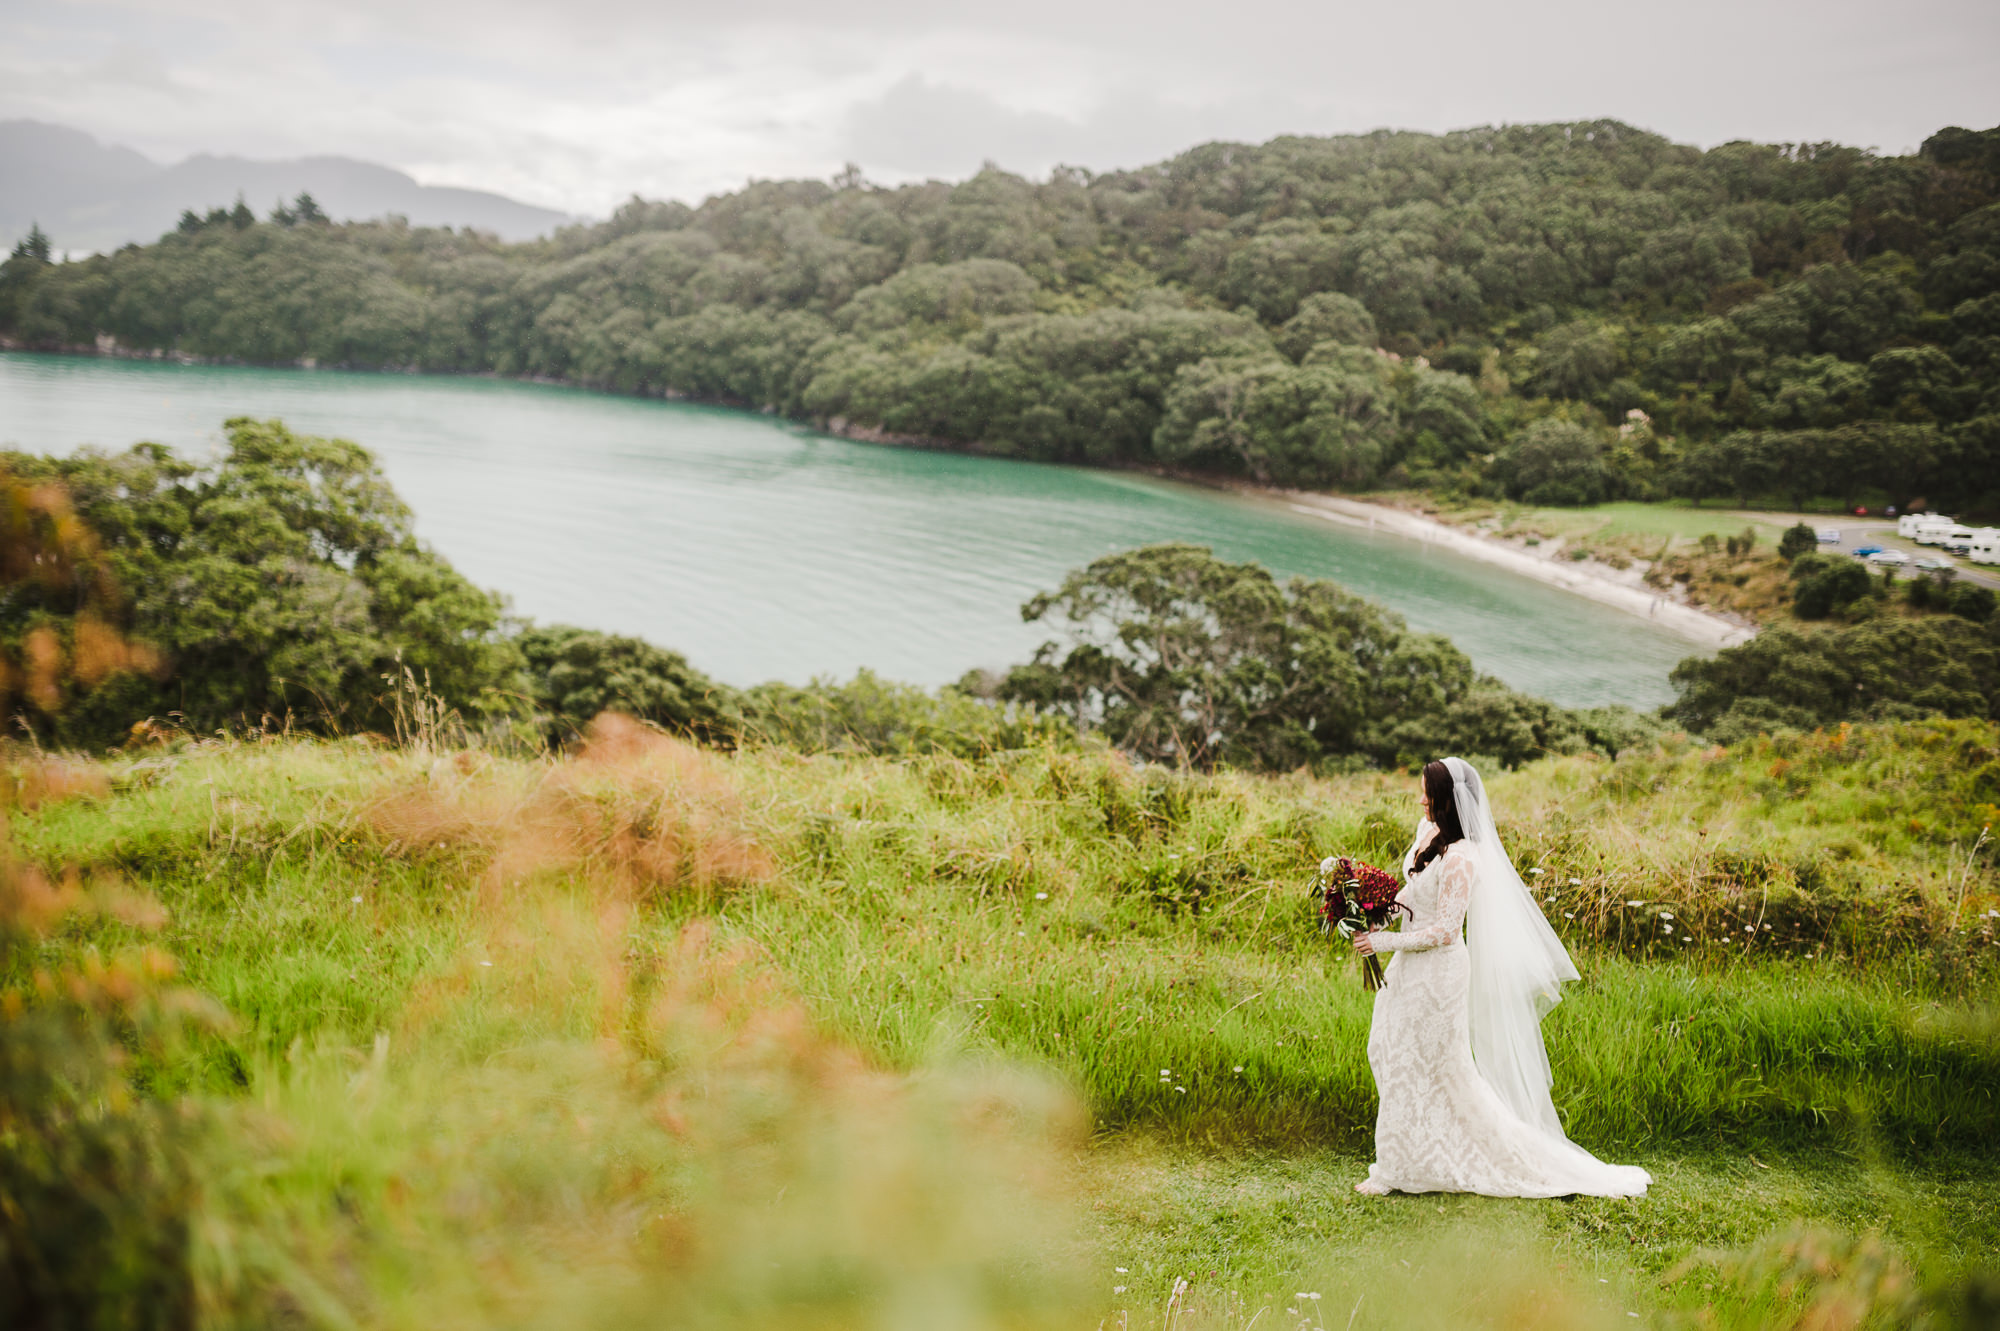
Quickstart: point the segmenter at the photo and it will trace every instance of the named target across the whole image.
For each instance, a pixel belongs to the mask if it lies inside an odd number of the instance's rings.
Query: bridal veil
[[[1561,1000],[1561,984],[1579,979],[1578,970],[1503,849],[1479,773],[1461,758],[1444,760],[1453,780],[1453,795],[1464,836],[1477,858],[1479,876],[1466,913],[1466,932],[1470,973],[1469,1012],[1474,1061],[1481,1075],[1524,1122],[1568,1143],[1551,1099],[1552,1072],[1540,1030],[1542,1018]]]

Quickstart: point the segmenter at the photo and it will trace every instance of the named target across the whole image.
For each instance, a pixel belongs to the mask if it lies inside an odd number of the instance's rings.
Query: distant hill
[[[59,251],[107,251],[129,242],[148,243],[174,227],[183,210],[231,206],[239,194],[262,216],[278,201],[309,191],[330,216],[341,220],[403,215],[414,225],[476,227],[511,241],[546,234],[574,218],[483,191],[422,185],[402,172],[376,164],[332,156],[266,161],[202,154],[165,167],[130,149],[103,144],[81,131],[30,120],[0,121],[0,243],[10,246],[38,222]]]

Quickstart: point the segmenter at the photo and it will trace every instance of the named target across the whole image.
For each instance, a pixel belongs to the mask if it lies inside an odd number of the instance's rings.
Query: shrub
[[[803,687],[777,683],[756,686],[742,696],[745,738],[811,752],[850,752],[900,755],[947,753],[963,757],[1046,744],[1073,745],[1076,730],[1056,715],[1039,715],[1035,709],[987,699],[977,675],[934,692],[889,680],[863,669],[850,681],[815,680]]]
[[[732,742],[742,720],[740,694],[694,669],[682,655],[634,638],[559,625],[532,628],[516,640],[529,669],[533,698],[545,715],[550,739],[577,738],[591,720],[606,711],[618,712],[709,743]]]
[[[1817,549],[1817,533],[1808,523],[1801,522],[1789,528],[1782,535],[1779,546],[1779,555],[1788,562]]]
[[[1751,641],[1708,658],[1691,658],[1676,666],[1670,677],[1680,696],[1664,713],[1695,732],[1728,741],[1765,731],[1814,727],[1848,721],[1942,715],[1950,717],[2000,717],[2000,645],[1974,625],[1956,618],[1884,619],[1835,630],[1809,633],[1787,628],[1769,628]]]
[[[1985,623],[1993,617],[1996,604],[1996,595],[1990,588],[1968,583],[1960,583],[1951,587],[1945,596],[1945,608],[1951,613],[1977,623]]]
[[[1864,566],[1852,560],[1834,559],[1800,577],[1802,559],[1794,564],[1794,575],[1798,580],[1793,596],[1793,612],[1801,619],[1823,619],[1838,609],[1867,597],[1873,588],[1873,582]]]

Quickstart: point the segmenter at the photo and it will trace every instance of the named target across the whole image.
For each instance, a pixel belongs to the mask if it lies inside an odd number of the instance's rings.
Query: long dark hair
[[[1456,807],[1453,774],[1443,760],[1426,763],[1422,773],[1425,793],[1430,803],[1431,817],[1438,830],[1436,835],[1415,857],[1410,872],[1412,878],[1445,852],[1451,844],[1464,839],[1461,817]]]

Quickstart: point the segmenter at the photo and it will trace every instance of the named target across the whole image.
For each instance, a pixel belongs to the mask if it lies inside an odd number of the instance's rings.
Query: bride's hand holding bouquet
[[[1386,926],[1395,909],[1409,910],[1395,900],[1402,886],[1386,871],[1349,857],[1329,857],[1322,861],[1314,883],[1324,932],[1338,932],[1342,938],[1349,940],[1363,960],[1363,984],[1369,991],[1381,989],[1384,971],[1369,936],[1372,931]]]

